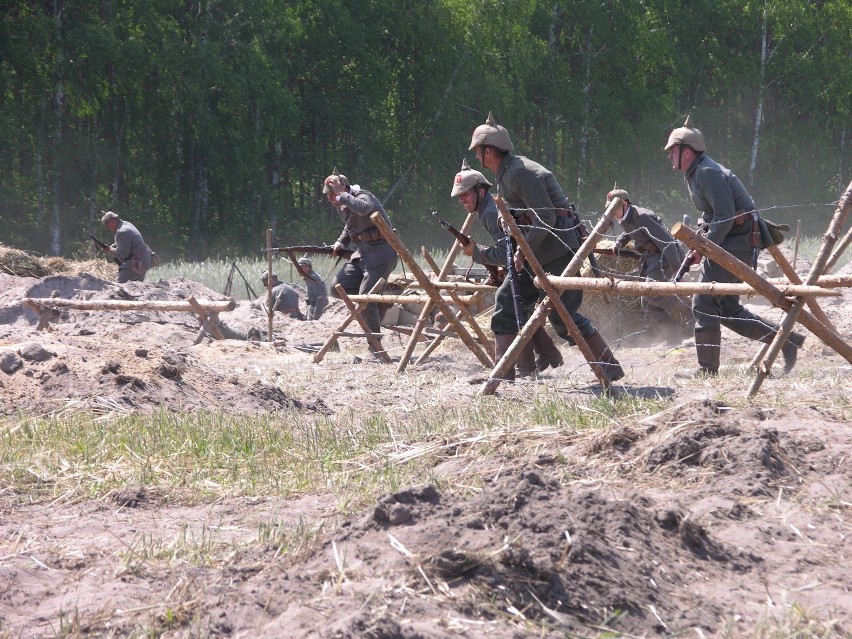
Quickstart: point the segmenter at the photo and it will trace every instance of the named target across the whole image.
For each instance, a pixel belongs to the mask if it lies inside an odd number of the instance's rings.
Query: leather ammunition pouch
[[[350,236],[351,240],[355,242],[361,242],[365,241],[370,242],[375,242],[384,239],[377,227],[373,227],[364,231],[353,233]]]

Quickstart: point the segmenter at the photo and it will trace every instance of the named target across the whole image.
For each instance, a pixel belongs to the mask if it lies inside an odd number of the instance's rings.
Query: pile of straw
[[[84,272],[100,278],[109,280],[115,278],[116,266],[103,259],[87,260],[83,261],[71,260],[60,257],[43,257],[31,252],[19,250],[0,244],[0,272],[15,276],[40,278],[52,275],[77,275]]]

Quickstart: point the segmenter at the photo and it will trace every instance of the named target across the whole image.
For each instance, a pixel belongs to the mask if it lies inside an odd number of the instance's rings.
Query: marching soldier
[[[615,188],[607,194],[606,203],[607,208],[616,196],[622,200],[622,207],[614,213],[624,231],[617,239],[615,245],[616,251],[623,249],[628,242],[632,240],[641,257],[640,264],[640,276],[649,281],[667,282],[672,279],[685,257],[683,249],[678,241],[671,235],[658,216],[651,210],[633,205],[626,190]],[[646,295],[641,297],[641,306],[646,313],[664,312],[692,335],[694,324],[694,320],[690,304],[677,295]]]
[[[477,263],[501,267],[506,267],[506,245],[507,237],[500,224],[500,216],[495,202],[489,191],[491,185],[481,172],[470,169],[466,161],[463,161],[460,171],[455,176],[450,197],[456,197],[468,213],[476,213],[478,222],[491,236],[493,244],[489,247],[472,242],[462,246],[462,250]],[[550,366],[555,368],[563,364],[562,355],[551,339],[543,325],[534,334],[531,341],[532,349],[539,354],[536,359],[529,346],[521,354],[516,364],[516,368],[518,376],[530,376],[535,370],[541,371]]]
[[[706,237],[746,264],[752,265],[753,248],[751,239],[752,225],[761,221],[752,214],[756,208],[751,197],[735,174],[705,154],[706,148],[703,132],[691,126],[688,117],[683,126],[672,131],[664,148],[674,170],[682,172],[690,196],[696,208],[702,212],[701,223],[706,232]],[[743,336],[765,343],[771,342],[777,331],[778,326],[751,313],[743,307],[737,295],[716,296],[696,293],[691,302],[696,323],[695,337],[699,374],[716,376],[720,365],[721,324]],[[740,279],[715,262],[703,259],[699,282],[740,283]],[[792,333],[782,348],[785,372],[789,372],[795,364],[799,347],[803,344],[804,334]],[[701,255],[696,253],[696,259],[700,261]]]
[[[512,208],[531,210],[532,224],[526,227],[525,238],[545,271],[560,276],[581,244],[575,227],[564,223],[570,204],[552,173],[541,165],[523,156],[514,156],[512,143],[506,129],[498,125],[490,112],[486,122],[474,129],[469,150],[473,150],[481,164],[495,175],[500,194]],[[610,381],[616,381],[624,377],[624,371],[596,328],[579,311],[582,300],[582,291],[565,291],[561,296],[562,301]],[[518,330],[508,277],[497,291],[495,312],[492,318],[492,329],[495,333],[497,355],[502,356],[512,343]],[[519,292],[527,308],[540,298],[540,292],[534,285],[532,275],[523,268],[524,257],[519,251],[514,258],[519,274]],[[557,312],[551,311],[550,320],[558,335],[567,341],[574,343]],[[559,227],[559,237],[552,231]]]
[[[351,185],[346,176],[335,171],[323,181],[323,190],[329,203],[336,209],[344,223],[343,230],[334,245],[335,254],[347,247],[354,248],[355,252],[337,274],[331,286],[331,294],[336,296],[334,286],[338,282],[348,294],[367,294],[380,279],[388,277],[397,266],[398,258],[394,249],[384,238],[369,216],[378,211],[390,227],[390,221],[381,203],[375,195],[357,185]],[[379,333],[381,329],[378,303],[368,303],[363,313],[363,317],[371,332]]]

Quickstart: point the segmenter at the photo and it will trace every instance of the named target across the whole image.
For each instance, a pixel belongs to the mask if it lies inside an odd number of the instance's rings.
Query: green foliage
[[[96,222],[102,209],[113,209],[135,222],[165,259],[201,260],[211,255],[253,254],[268,227],[290,243],[332,242],[341,223],[321,194],[321,179],[335,167],[382,199],[404,241],[443,247],[450,242],[428,219],[430,210],[458,219],[460,206],[449,198],[449,184],[467,150],[470,131],[491,112],[510,130],[517,152],[541,161],[555,172],[567,194],[585,211],[595,211],[614,180],[630,189],[638,201],[675,220],[691,208],[677,174],[670,170],[660,150],[667,131],[690,113],[706,134],[711,154],[745,178],[757,150],[750,189],[762,207],[832,203],[849,178],[848,153],[852,68],[848,63],[852,8],[843,0],[761,2],[648,0],[644,2],[437,0],[408,4],[380,1],[191,0],[184,2],[110,0],[52,4],[10,0],[0,18],[0,241],[30,250],[67,254],[79,224]],[[807,215],[823,225],[832,210],[816,206]],[[756,111],[763,95],[760,135],[755,137]],[[767,39],[767,63],[761,67],[762,33]]]

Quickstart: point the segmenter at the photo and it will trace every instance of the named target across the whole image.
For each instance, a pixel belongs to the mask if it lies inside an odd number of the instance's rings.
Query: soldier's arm
[[[132,238],[130,234],[119,230],[115,236],[115,242],[111,248],[110,254],[123,263],[130,258],[132,247]]]
[[[731,190],[722,174],[699,167],[697,178],[698,185],[704,197],[710,205],[712,212],[712,217],[709,221],[709,227],[706,238],[720,245],[733,226],[736,213],[733,197]]]

